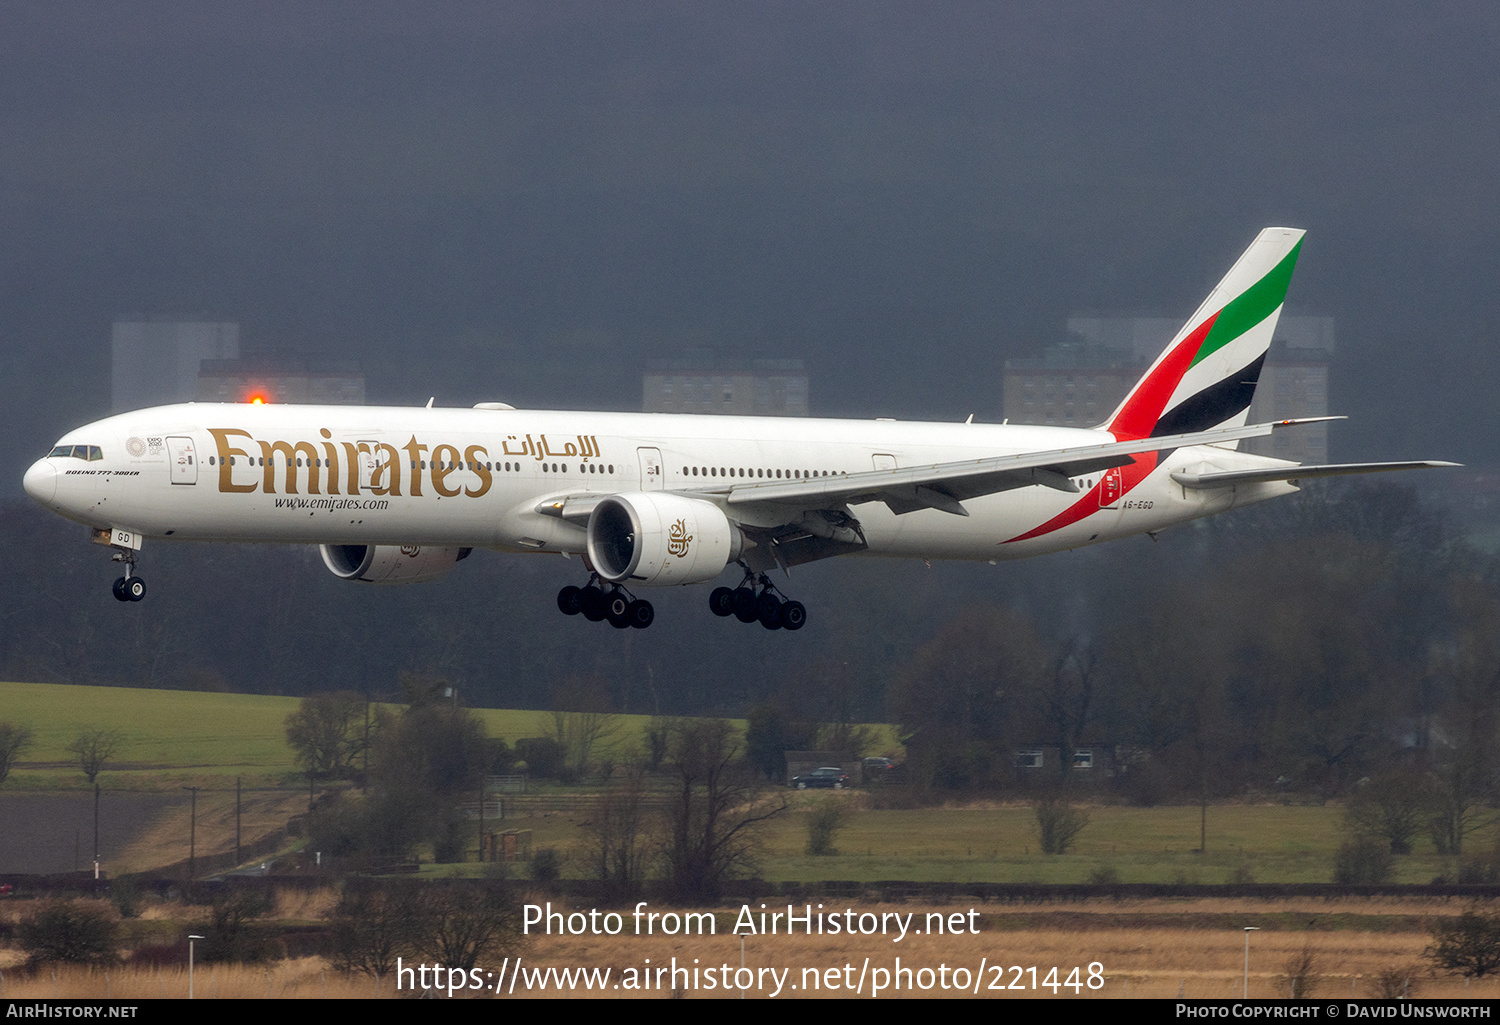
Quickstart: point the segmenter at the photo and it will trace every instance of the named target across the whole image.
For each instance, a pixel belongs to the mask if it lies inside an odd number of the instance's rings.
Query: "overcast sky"
[[[1002,362],[1060,340],[1070,311],[1186,316],[1260,228],[1276,223],[1309,229],[1288,309],[1338,318],[1330,406],[1355,418],[1330,432],[1333,458],[1433,457],[1494,464],[1500,311],[1500,7],[1492,2],[1096,3],[304,3],[7,3],[0,6],[0,367],[3,493],[15,497],[23,467],[65,430],[109,411],[109,325],[119,313],[209,312],[241,323],[244,349],[295,349],[360,360],[373,402],[463,404],[489,398],[550,407],[638,408],[643,361],[691,346],[809,361],[815,414],[998,419]]]

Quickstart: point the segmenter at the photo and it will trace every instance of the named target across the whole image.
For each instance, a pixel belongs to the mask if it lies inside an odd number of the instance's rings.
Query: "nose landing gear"
[[[754,575],[747,570],[745,578],[737,588],[718,587],[709,596],[709,607],[715,615],[722,617],[733,616],[743,623],[759,622],[768,630],[785,629],[791,631],[800,630],[806,621],[806,611],[802,603],[787,599],[779,592],[766,574]]]
[[[133,552],[117,552],[112,557],[114,561],[124,563],[124,575],[116,580],[112,586],[112,592],[117,600],[124,602],[131,601],[140,602],[146,594],[146,586],[143,578],[134,574],[135,557]]]
[[[635,628],[646,629],[654,620],[654,609],[649,601],[638,599],[618,584],[609,585],[606,590],[597,574],[591,574],[588,584],[581,588],[569,584],[558,592],[557,603],[560,611],[569,616],[582,614],[584,618],[594,622],[606,620],[617,629]]]

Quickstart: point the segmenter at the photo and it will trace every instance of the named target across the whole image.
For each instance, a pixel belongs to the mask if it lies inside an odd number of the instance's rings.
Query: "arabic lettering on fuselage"
[[[504,454],[511,456],[529,456],[539,461],[549,458],[570,457],[587,459],[600,455],[596,436],[576,435],[578,443],[568,442],[564,443],[561,449],[554,451],[545,434],[539,435],[540,443],[534,441],[532,435],[528,433],[525,437],[525,443],[513,450],[510,443],[518,441],[518,436],[508,435],[502,446]]]
[[[414,436],[402,446],[376,441],[333,441],[330,429],[320,429],[321,441],[264,441],[238,428],[209,428],[216,447],[219,492],[230,494],[369,494],[394,497],[422,497],[427,484],[437,496],[479,498],[494,485],[488,449],[482,444],[424,444]],[[502,446],[505,456],[532,456],[539,462],[547,458],[569,457],[587,461],[601,454],[596,436],[581,435],[558,446],[544,435],[527,435],[519,450],[511,449],[516,436],[509,436]],[[465,483],[448,483],[449,475],[466,471],[474,476]],[[256,472],[253,479],[240,468],[241,462]]]

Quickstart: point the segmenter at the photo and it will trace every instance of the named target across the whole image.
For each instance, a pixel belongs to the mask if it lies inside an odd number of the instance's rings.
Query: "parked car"
[[[842,789],[849,785],[849,776],[839,767],[820,767],[808,773],[793,777],[790,782],[790,786],[800,789],[815,788],[827,788]]]
[[[891,758],[882,756],[872,756],[863,758],[863,768],[865,772],[874,771],[884,771],[889,770],[895,767],[895,763]]]

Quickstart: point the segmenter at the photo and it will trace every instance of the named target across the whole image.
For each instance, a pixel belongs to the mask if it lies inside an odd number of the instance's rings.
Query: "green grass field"
[[[101,785],[173,789],[197,779],[207,785],[233,786],[235,776],[269,786],[298,775],[294,755],[285,740],[285,720],[298,706],[299,698],[169,690],[0,682],[0,721],[28,727],[35,736],[5,786],[16,789],[40,790],[79,787],[87,784],[65,747],[85,729],[115,729],[125,740],[100,778]],[[546,736],[554,732],[551,712],[507,709],[473,709],[489,735],[513,743],[520,738]],[[595,757],[625,760],[645,751],[649,715],[618,715],[612,732],[595,747]],[[873,727],[881,750],[896,749],[893,728],[879,723]]]
[[[1095,807],[1072,852],[1055,858],[1039,854],[1032,810],[1026,804],[911,810],[867,810],[860,794],[791,793],[792,810],[764,830],[761,875],[772,880],[814,879],[1021,882],[1084,882],[1106,868],[1124,882],[1221,883],[1244,871],[1258,882],[1327,882],[1332,878],[1334,856],[1341,841],[1341,809],[1335,806],[1228,805],[1209,808],[1207,854],[1199,854],[1198,807]],[[297,707],[297,699],[230,694],[0,682],[0,720],[30,727],[36,738],[5,785],[6,792],[81,789],[87,784],[64,747],[84,728],[119,729],[126,743],[99,779],[105,788],[177,790],[184,782],[232,790],[237,775],[249,786],[299,786],[297,769],[284,735],[284,718]],[[511,819],[505,825],[533,830],[533,848],[553,847],[565,856],[565,875],[586,873],[586,841],[579,812],[544,812]],[[835,839],[839,856],[806,857],[806,807],[825,798],[850,802],[849,822]],[[476,709],[490,735],[510,740],[550,733],[549,712]],[[1423,838],[1413,856],[1397,859],[1396,882],[1421,882],[1456,873],[1452,859],[1437,856]],[[623,758],[643,748],[648,716],[620,716],[616,732],[601,747],[601,755]],[[1470,853],[1488,852],[1496,842],[1494,822],[1468,840]]]
[[[1052,857],[1039,853],[1031,807],[1013,806],[851,811],[847,826],[836,837],[837,856],[806,856],[806,815],[796,809],[772,823],[763,836],[759,875],[773,881],[817,880],[1084,883],[1103,869],[1111,869],[1123,883],[1221,884],[1249,872],[1250,881],[1270,883],[1331,883],[1335,854],[1341,842],[1342,808],[1335,806],[1228,805],[1209,808],[1207,855],[1199,855],[1199,810],[1195,805],[1142,808],[1103,806],[1090,808],[1091,820],[1069,853]],[[533,849],[552,847],[564,855],[566,876],[581,876],[587,873],[587,839],[580,826],[585,815],[555,812],[507,820],[506,827],[533,830]],[[1437,855],[1425,839],[1419,839],[1414,855],[1397,859],[1393,882],[1426,883],[1441,875],[1454,878],[1455,860]],[[1494,826],[1470,836],[1469,851],[1486,855],[1496,841]]]
[[[5,785],[11,789],[44,790],[85,786],[86,782],[65,747],[85,729],[117,729],[125,740],[100,778],[101,785],[174,789],[191,780],[232,787],[236,776],[265,785],[286,781],[298,772],[293,753],[285,740],[285,718],[298,707],[298,698],[186,691],[0,682],[0,721],[28,727],[35,736]],[[551,713],[519,710],[475,709],[489,735],[512,743],[519,738],[547,735],[551,730]],[[600,747],[603,756],[624,757],[643,746],[649,716],[619,716],[619,730]]]

